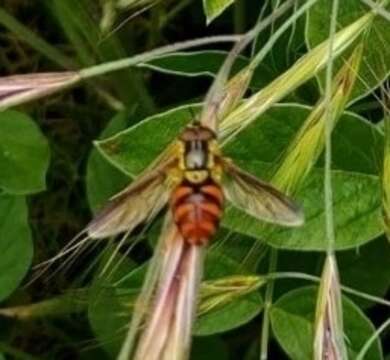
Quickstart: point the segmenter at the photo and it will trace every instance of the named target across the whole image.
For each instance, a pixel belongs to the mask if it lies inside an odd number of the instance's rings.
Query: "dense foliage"
[[[291,229],[265,225],[228,204],[220,230],[207,252],[199,314],[195,326],[191,359],[258,359],[267,352],[270,359],[313,359],[313,336],[317,332],[316,307],[325,293],[317,290],[329,245],[326,218],[334,219],[335,250],[342,291],[343,327],[349,358],[357,358],[365,346],[370,346],[362,359],[377,360],[388,359],[388,310],[390,303],[385,297],[390,285],[389,247],[390,191],[390,119],[389,102],[390,44],[389,5],[376,15],[365,1],[341,1],[336,15],[331,1],[319,0],[297,20],[289,21],[304,1],[299,1],[259,34],[233,65],[232,75],[247,67],[261,50],[269,48],[254,71],[246,96],[224,120],[234,129],[224,137],[223,151],[242,167],[291,194],[303,207],[306,221],[303,227]],[[129,236],[118,251],[119,239],[93,240],[45,267],[33,267],[55,256],[80,232],[99,208],[154,160],[201,109],[201,103],[232,45],[226,42],[145,59],[113,73],[108,70],[66,89],[59,88],[21,101],[11,97],[19,91],[12,82],[0,82],[0,359],[114,359],[121,347],[138,291],[161,226],[161,215]],[[194,38],[248,31],[258,20],[266,18],[285,1],[213,0],[170,0],[99,0],[4,0],[0,8],[0,75],[73,71],[140,54],[160,46]],[[331,182],[333,215],[324,207],[325,121],[332,116]],[[327,82],[329,40],[337,43],[331,88]],[[207,285],[221,279],[225,282],[219,293],[209,295]],[[330,37],[332,20],[336,16],[337,22],[335,37]],[[340,32],[360,20],[361,24],[339,36]],[[329,116],[326,107],[337,109]],[[290,21],[285,32],[277,32]]]

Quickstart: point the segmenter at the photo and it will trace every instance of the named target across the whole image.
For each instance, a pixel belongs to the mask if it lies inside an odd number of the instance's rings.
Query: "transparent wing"
[[[254,176],[244,171],[237,166],[230,162],[222,159],[225,175],[223,181],[223,186],[225,197],[235,206],[246,212],[257,219],[286,226],[298,226],[302,225],[304,221],[304,217],[303,213],[297,204],[296,204],[288,197],[269,184],[258,179]]]
[[[137,225],[146,220],[154,217],[164,206],[167,203],[171,189],[171,185],[167,178],[169,169],[173,164],[176,159],[171,159],[161,166],[142,175],[122,191],[113,197],[109,202],[95,217],[87,226],[87,231],[90,238],[102,238],[116,235],[122,232],[131,232]]]

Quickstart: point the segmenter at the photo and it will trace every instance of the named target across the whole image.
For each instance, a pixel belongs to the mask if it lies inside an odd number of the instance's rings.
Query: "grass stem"
[[[269,312],[271,308],[273,299],[274,285],[274,281],[271,279],[268,283],[266,289],[264,307],[262,327],[260,345],[260,360],[268,360],[268,353],[269,331],[270,323]],[[269,273],[274,273],[277,267],[278,253],[276,249],[271,249],[270,255],[269,266]]]

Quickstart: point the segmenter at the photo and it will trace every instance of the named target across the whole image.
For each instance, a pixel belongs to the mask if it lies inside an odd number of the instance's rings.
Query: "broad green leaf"
[[[0,196],[0,290],[0,300],[2,300],[11,294],[17,287],[29,269],[32,259],[33,251],[33,247],[28,220],[26,201],[24,197],[14,196],[4,194]]]
[[[145,168],[178,134],[193,117],[200,105],[185,105],[148,118],[136,125],[105,140],[96,142],[97,147],[107,159],[123,172],[133,176]],[[295,103],[275,106],[260,117],[251,125],[225,146],[224,151],[227,155],[244,161],[249,160],[257,160],[266,165],[261,168],[264,174],[271,164],[276,163],[292,138],[310,112],[310,108]],[[376,127],[360,117],[352,113],[345,113],[340,120],[334,131],[333,158],[333,168],[349,171],[376,174],[383,155],[383,135]]]
[[[267,174],[270,163],[274,164],[272,170],[276,169],[281,156],[297,131],[310,113],[311,108],[297,104],[282,104],[272,108],[244,130],[225,147],[224,152],[228,155],[244,162],[248,160],[261,162],[266,166],[261,166],[262,174]],[[377,174],[383,155],[383,134],[373,125],[360,116],[350,112],[344,112],[332,134],[332,169],[371,174]],[[321,158],[317,166],[322,166],[323,162]]]
[[[0,188],[6,192],[12,194],[26,194],[38,192],[44,190],[46,186],[45,178],[47,169],[49,164],[49,147],[47,141],[34,121],[28,115],[15,111],[8,110],[0,113]]]
[[[390,32],[389,21],[378,15],[377,15],[373,22],[371,27],[364,36],[364,60],[361,65],[359,72],[358,78],[350,99],[354,101],[372,91],[387,77],[390,72],[390,64],[388,60],[390,56]],[[320,0],[310,9],[308,17],[306,32],[306,38],[309,48],[313,48],[326,39],[329,35],[329,27],[332,2],[325,0]],[[338,28],[341,28],[351,23],[368,12],[369,8],[359,1],[341,1],[339,8],[337,19]],[[346,51],[336,62],[336,66],[340,66],[348,57],[351,51]],[[319,77],[321,86],[324,88],[325,81],[324,72]],[[386,8],[389,10],[390,6]]]
[[[372,175],[377,172],[377,164],[380,160],[382,152],[383,136],[376,128],[361,118],[351,113],[345,113],[334,130],[333,167],[344,171],[334,171],[335,215],[337,231],[336,249],[346,249],[360,245],[373,239],[382,233],[380,214],[379,181],[377,177]],[[271,168],[275,169],[276,165],[287,145],[310,111],[307,107],[290,104],[275,107],[262,116],[225,147],[224,152],[248,170],[263,178],[267,178]],[[161,152],[174,138],[190,119],[195,107],[183,106],[149,118],[133,127],[97,144],[99,149],[111,162],[123,171],[131,175],[137,174]],[[237,210],[227,209],[224,219],[223,225],[238,232],[266,241],[275,246],[287,249],[306,250],[322,250],[326,249],[324,229],[324,212],[322,199],[323,189],[322,171],[318,170],[309,175],[302,189],[297,196],[298,201],[302,203],[306,214],[306,224],[298,229],[286,229],[278,228],[272,235],[265,238],[264,224],[254,220]]]
[[[224,10],[231,5],[234,1],[235,0],[203,0],[203,6],[204,10],[207,20],[207,24],[211,23],[213,20],[223,13]]]
[[[340,120],[333,133],[333,168],[344,169],[349,172],[335,172],[333,181],[335,201],[336,233],[336,249],[346,249],[367,242],[382,233],[380,224],[379,183],[376,177],[367,176],[359,173],[377,173],[382,151],[383,137],[375,127],[355,115],[346,113]],[[307,116],[308,112],[307,108],[290,105],[275,107],[261,117],[262,121],[257,121],[246,129],[231,143],[227,145],[226,150],[230,156],[239,160],[240,164],[260,177],[269,172],[270,164],[277,162],[293,135]],[[322,170],[311,174],[296,197],[303,205],[307,222],[303,227],[291,230],[279,228],[270,236],[266,236],[264,226],[236,210],[227,209],[223,224],[230,228],[246,235],[253,236],[280,248],[300,250],[325,250],[325,244],[323,202],[323,185]],[[363,186],[368,186],[368,193]],[[318,165],[322,164],[321,159]]]
[[[348,172],[332,171],[334,213],[336,240],[335,248],[338,250],[356,247],[376,238],[383,233],[381,218],[381,206],[379,179],[375,176]],[[230,207],[226,209],[222,224],[227,227],[243,234],[255,237],[279,248],[301,250],[326,250],[324,201],[323,196],[323,172],[313,171],[304,183],[301,190],[297,193],[296,197],[304,209],[306,221],[302,227],[291,229],[272,226],[272,231],[265,228],[264,224],[255,221],[247,215]]]
[[[215,76],[218,72],[229,52],[213,50],[201,50],[203,51],[179,52],[168,54],[137,66],[144,67],[165,73],[186,76]],[[249,63],[248,59],[240,55],[236,60],[231,72],[233,74],[240,70]]]
[[[114,194],[124,188],[129,181],[129,178],[105,160],[99,152],[94,148],[88,158],[86,181],[88,201],[91,209],[95,211],[100,208]],[[124,112],[117,115],[111,120],[99,138],[104,138],[112,135],[119,131],[125,129],[128,124],[128,114]]]
[[[159,155],[176,137],[186,124],[192,120],[197,109],[199,109],[199,105],[185,105],[151,117],[147,118],[136,125],[113,136],[105,140],[96,142],[96,146],[106,159],[119,169],[130,176],[134,176],[139,173]]]
[[[140,65],[138,67],[145,67],[155,71],[175,75],[191,77],[200,76],[208,76],[215,77],[227,56],[228,52],[213,50],[201,50],[203,51],[184,52],[180,52],[169,54]],[[262,88],[277,75],[263,64],[260,64],[256,69],[253,75],[250,87],[255,88]],[[233,75],[249,64],[249,59],[242,56],[238,56],[232,68],[231,73]]]
[[[128,307],[124,302],[124,299],[118,295],[114,287],[104,287],[95,291],[95,296],[90,298],[88,310],[88,318],[93,331],[95,333],[96,337],[106,351],[112,358],[116,357],[120,349],[125,336],[131,313],[131,303]],[[135,302],[135,297],[129,297],[125,300]]]
[[[317,291],[315,287],[304,287],[287,293],[276,301],[272,307],[270,314],[273,332],[277,340],[283,349],[289,356],[293,360],[312,360],[313,329],[315,306]],[[357,306],[352,301],[344,296],[342,302],[343,307],[344,327],[348,351],[350,359],[354,359],[366,341],[373,333],[375,329],[371,322]],[[370,349],[365,359],[370,360],[379,360],[383,359],[380,341],[376,340]]]

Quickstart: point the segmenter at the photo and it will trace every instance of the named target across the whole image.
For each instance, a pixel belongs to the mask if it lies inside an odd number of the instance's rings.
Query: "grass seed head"
[[[317,299],[315,323],[314,331],[313,356],[314,360],[347,360],[347,352],[344,340],[343,321],[341,292],[337,264],[334,255],[327,255],[325,262],[321,279],[319,291]]]
[[[22,104],[48,95],[70,86],[78,82],[80,79],[78,72],[68,71],[64,72],[40,73],[35,74],[15,75],[0,78],[0,111],[5,110],[9,107]]]
[[[250,275],[236,275],[234,276],[230,276],[219,279],[201,282],[200,301],[198,308],[198,316],[204,314],[235,300],[236,299],[258,289],[263,286],[266,282],[264,278],[260,276]]]
[[[324,96],[319,100],[287,149],[286,154],[273,178],[273,182],[276,186],[290,194],[295,192],[310,171],[324,149],[325,141],[325,126],[327,118],[326,108],[332,109],[331,117],[332,121],[332,128],[335,126],[343,111],[352,91],[357,75],[362,56],[363,45],[359,45],[333,79],[331,96],[329,105],[326,97]]]
[[[267,86],[249,98],[241,105],[236,108],[233,112],[223,119],[220,125],[221,137],[226,138],[237,132],[248,125],[273,105],[289,93],[318,73],[326,65],[329,60],[329,40],[326,40],[313,49],[296,62],[292,67],[273,81]],[[333,49],[332,53],[334,57],[339,55],[354,42],[363,31],[371,24],[373,17],[373,13],[368,13],[340,31],[335,36],[333,42]]]

